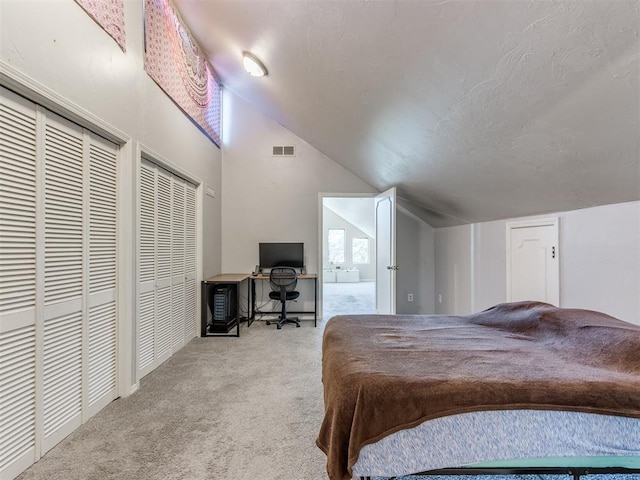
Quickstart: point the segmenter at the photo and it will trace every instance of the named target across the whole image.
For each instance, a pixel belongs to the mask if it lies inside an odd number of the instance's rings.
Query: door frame
[[[521,221],[507,222],[506,229],[506,301],[511,302],[511,279],[512,275],[511,254],[511,239],[513,230],[523,228],[552,226],[554,230],[554,238],[556,246],[556,256],[557,260],[553,269],[553,274],[557,280],[558,290],[558,308],[560,305],[560,288],[559,259],[559,216],[536,219],[526,220]]]
[[[326,192],[319,192],[318,195],[318,256],[318,270],[317,274],[318,284],[317,301],[316,306],[318,318],[323,319],[323,267],[324,234],[323,236],[324,226],[323,203],[324,198],[374,198],[379,194],[375,193],[348,193]]]

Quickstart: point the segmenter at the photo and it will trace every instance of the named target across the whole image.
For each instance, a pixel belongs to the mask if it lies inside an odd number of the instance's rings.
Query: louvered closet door
[[[143,161],[141,165],[140,178],[139,225],[139,251],[138,326],[138,368],[141,377],[152,371],[155,366],[155,289],[156,267],[156,202],[157,174],[155,166]]]
[[[44,199],[45,228],[44,281],[43,382],[43,419],[42,448],[43,454],[81,424],[82,391],[83,295],[83,132],[79,127],[49,113],[44,128],[44,166],[45,170]]]
[[[117,146],[5,90],[0,90],[0,478],[13,478],[66,436],[116,395],[117,312],[115,295],[117,250],[116,227]]]
[[[184,289],[185,310],[184,333],[185,343],[196,336],[197,329],[196,308],[197,304],[196,273],[196,187],[187,182],[185,193],[185,282]]]
[[[172,182],[172,256],[171,260],[172,270],[172,296],[172,349],[174,353],[184,345],[185,313],[185,181],[173,175]]]
[[[36,114],[34,105],[0,87],[0,435],[0,478],[13,478],[36,460],[35,443],[35,377],[36,233]]]
[[[196,245],[196,187],[183,179],[144,159],[141,163],[140,176],[138,259],[139,271],[138,288],[138,365],[140,378],[158,366],[191,339],[196,336],[197,328]]]
[[[117,146],[93,134],[87,134],[89,163],[89,209],[88,230],[89,244],[88,267],[88,313],[87,378],[86,387],[87,417],[96,413],[116,397],[117,333],[116,299],[117,219]]]
[[[156,277],[155,316],[155,331],[156,365],[160,364],[171,356],[172,346],[172,306],[171,289],[172,229],[171,225],[172,209],[172,174],[158,167],[157,174],[156,209],[156,260],[157,264]]]

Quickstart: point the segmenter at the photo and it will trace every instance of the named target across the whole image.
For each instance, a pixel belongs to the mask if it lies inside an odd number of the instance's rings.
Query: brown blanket
[[[362,447],[390,434],[440,416],[483,410],[522,409],[566,410],[635,417],[640,417],[640,327],[593,311],[556,308],[548,304],[527,302],[499,305],[481,313],[465,316],[389,316],[367,315],[334,317],[326,325],[323,342],[323,372],[325,415],[316,444],[327,454],[327,470],[331,480],[347,480]]]

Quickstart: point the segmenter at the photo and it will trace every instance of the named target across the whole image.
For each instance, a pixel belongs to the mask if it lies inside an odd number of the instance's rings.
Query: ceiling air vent
[[[272,155],[275,156],[295,156],[295,146],[273,146],[272,149]]]

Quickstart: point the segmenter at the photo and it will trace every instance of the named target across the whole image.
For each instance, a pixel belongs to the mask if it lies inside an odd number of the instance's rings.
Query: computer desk
[[[297,277],[298,280],[314,280],[314,311],[287,311],[288,314],[314,314],[314,327],[317,327],[317,299],[318,295],[317,274],[299,274]],[[256,308],[256,300],[255,287],[256,281],[269,281],[269,274],[253,274],[249,277],[251,294],[251,308],[250,321],[253,322],[255,318]],[[273,312],[262,312],[266,314],[278,314],[279,312],[275,311]]]
[[[240,337],[240,325],[242,318],[240,314],[240,284],[250,278],[250,274],[222,274],[202,280],[201,291],[201,337],[222,337],[231,336],[227,333],[235,327],[236,331],[235,337]],[[209,308],[208,304],[207,291],[208,285],[235,285],[236,317],[230,321],[227,327],[227,332],[211,332],[207,331],[207,313]],[[247,297],[247,314],[249,314],[250,301]],[[252,324],[253,318],[247,318],[248,327]]]

